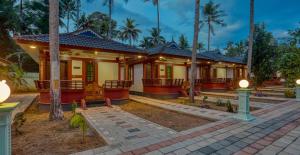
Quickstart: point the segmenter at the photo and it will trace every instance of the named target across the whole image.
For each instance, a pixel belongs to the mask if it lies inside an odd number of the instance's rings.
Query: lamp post
[[[242,88],[237,89],[238,93],[239,100],[238,101],[239,105],[238,110],[238,114],[235,115],[234,118],[245,121],[250,121],[255,119],[250,113],[250,101],[249,96],[250,98],[251,89],[248,88],[249,84],[250,83],[246,80],[242,80],[239,82],[239,86]]]
[[[296,82],[296,101],[300,102],[300,80],[299,78]]]
[[[17,103],[1,103],[3,102],[9,97],[11,92],[9,86],[7,85],[5,80],[1,80],[3,81],[0,81],[0,138],[1,136],[0,143],[0,154],[3,155],[11,155],[11,113],[14,108],[19,104]]]

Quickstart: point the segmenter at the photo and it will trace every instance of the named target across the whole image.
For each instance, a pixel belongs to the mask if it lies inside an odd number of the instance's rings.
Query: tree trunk
[[[160,13],[159,4],[159,0],[157,0],[157,26],[158,32],[158,36],[160,36]]]
[[[248,53],[247,68],[248,68],[247,71],[247,76],[249,80],[251,78],[251,74],[252,70],[251,71],[252,63],[252,58],[253,46],[253,42],[254,28],[255,30],[254,23],[254,0],[250,0],[250,27],[249,42]]]
[[[112,0],[109,0],[109,26],[108,39],[111,39],[112,33],[112,21],[111,23],[112,17]]]
[[[49,119],[52,120],[62,120],[63,118],[63,113],[61,105],[61,99],[60,78],[60,68],[59,47],[59,5],[58,0],[50,0],[49,3],[49,38],[50,58],[50,64],[51,68],[50,77],[50,102],[51,100]]]
[[[195,0],[195,11],[194,28],[194,36],[193,41],[192,58],[191,72],[190,89],[190,94],[189,92],[190,97],[190,101],[193,103],[195,102],[194,97],[194,91],[195,85],[196,73],[197,73],[196,69],[196,65],[197,47],[198,41],[199,29],[200,11],[200,0]]]
[[[210,46],[211,32],[211,24],[209,20],[208,27],[208,52],[210,52]]]

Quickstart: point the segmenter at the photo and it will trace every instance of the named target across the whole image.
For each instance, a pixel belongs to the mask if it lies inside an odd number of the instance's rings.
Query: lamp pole
[[[296,101],[299,102],[300,102],[300,80],[299,78],[296,82]]]

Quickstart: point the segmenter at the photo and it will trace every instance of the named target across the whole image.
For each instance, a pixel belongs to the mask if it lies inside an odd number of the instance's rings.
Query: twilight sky
[[[272,32],[276,38],[281,38],[287,36],[287,30],[295,28],[300,25],[300,11],[299,13],[300,4],[300,0],[255,0],[255,22],[264,22],[266,25],[268,30]],[[212,46],[215,48],[223,48],[228,41],[238,41],[244,39],[248,36],[249,26],[249,0],[212,0],[216,3],[220,3],[222,8],[227,15],[224,19],[227,24],[227,27],[215,27],[216,34],[212,39]],[[195,0],[161,0],[160,11],[161,9],[161,24],[162,34],[167,40],[171,40],[172,36],[177,40],[180,34],[184,34],[188,38],[190,46],[192,44],[193,32],[194,6]],[[143,31],[140,38],[149,34],[149,29],[156,26],[156,9],[152,4],[152,2],[144,3],[144,0],[130,0],[126,5],[123,0],[115,0],[115,3],[113,13],[113,19],[117,20],[119,27],[127,17],[135,19],[139,29]],[[100,11],[108,14],[108,10],[107,6],[103,6],[103,0],[95,0],[87,4],[86,0],[82,0],[82,11],[88,14],[95,11]],[[205,26],[201,31],[199,40],[205,44],[207,41],[207,29]],[[208,0],[201,0],[201,6],[208,2]]]

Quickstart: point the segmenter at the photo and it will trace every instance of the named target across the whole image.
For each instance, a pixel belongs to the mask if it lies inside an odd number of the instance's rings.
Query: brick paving
[[[89,154],[93,155],[97,154],[102,155],[107,154],[111,155],[115,154],[132,155],[138,155],[142,154],[153,155],[169,154],[172,155],[176,154],[180,155],[189,154],[193,155],[214,154],[219,154],[223,155],[230,154],[246,154],[244,155],[253,154],[266,155],[280,154],[285,155],[290,154],[295,155],[300,154],[300,103],[293,100],[275,105],[267,108],[255,111],[253,114],[256,118],[256,120],[251,122],[246,122],[235,120],[229,117],[225,119],[220,119],[219,121],[185,131],[180,132],[175,135],[160,141],[153,143],[149,142],[151,139],[147,142],[152,144],[141,146],[136,146],[132,145],[131,148],[123,149],[119,146],[109,146],[105,147],[78,153],[76,154]]]

